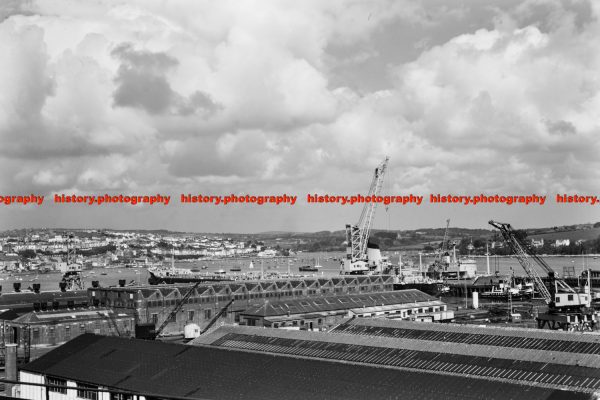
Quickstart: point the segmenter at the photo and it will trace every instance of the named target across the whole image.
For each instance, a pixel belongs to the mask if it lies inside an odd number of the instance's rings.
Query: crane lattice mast
[[[542,296],[547,304],[551,303],[553,301],[553,297],[541,278],[534,266],[531,262],[524,245],[517,238],[510,224],[493,221],[489,221],[489,224],[498,229],[501,233],[503,238],[511,249],[528,276],[534,283],[535,287]],[[550,267],[546,267],[551,270],[546,272],[553,272]]]
[[[346,225],[348,243],[350,250],[351,260],[353,261],[366,259],[368,241],[378,202],[372,201],[365,203],[358,222],[356,225]],[[371,198],[380,194],[383,184],[384,177],[389,158],[387,156],[384,161],[375,169],[374,176],[368,194]]]

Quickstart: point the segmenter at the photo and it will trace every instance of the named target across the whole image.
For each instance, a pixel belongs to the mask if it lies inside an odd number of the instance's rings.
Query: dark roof
[[[243,349],[247,351],[253,351],[300,356],[405,369],[432,371],[442,374],[468,375],[493,380],[506,380],[516,383],[536,386],[543,385],[554,388],[595,392],[600,389],[600,356],[575,354],[546,351],[537,351],[507,348],[498,350],[479,345],[457,345],[453,343],[423,341],[398,337],[379,337],[375,331],[371,336],[326,333],[320,332],[233,326],[225,326],[212,333],[195,339],[191,344]]]
[[[496,347],[501,347],[558,352],[576,353],[588,355],[600,355],[600,335],[574,335],[570,333],[512,328],[506,329],[499,327],[478,327],[463,325],[436,324],[432,325],[407,321],[376,319],[354,319],[334,328],[331,332],[358,335],[445,342]]]
[[[172,396],[211,399],[295,399],[318,398],[341,399],[390,398],[429,399],[463,398],[482,399],[552,399],[557,398],[582,399],[592,398],[589,394],[557,391],[551,389],[425,372],[419,372],[295,357],[207,347],[200,347],[84,334],[21,368],[23,371],[53,376],[106,387],[165,397]]]
[[[44,303],[42,302],[50,303],[57,300],[62,305],[66,305],[68,301],[74,301],[77,305],[88,301],[87,290],[80,290],[78,291],[61,292],[59,291],[43,292],[37,293],[31,292],[9,293],[2,293],[0,296],[0,309],[12,309],[25,311],[29,311],[33,310],[33,303]]]
[[[311,296],[299,299],[288,299],[273,301],[266,301],[262,304],[258,306],[249,308],[241,315],[246,315],[266,317],[278,316],[297,313],[314,313],[321,312],[353,309],[363,307],[403,304],[419,302],[437,301],[437,299],[418,290],[413,289],[395,291],[357,294],[331,295]]]

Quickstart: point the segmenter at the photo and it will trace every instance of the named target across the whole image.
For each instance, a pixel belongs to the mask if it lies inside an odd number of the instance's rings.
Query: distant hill
[[[600,235],[600,227],[595,228],[582,229],[550,231],[550,232],[538,234],[529,234],[528,238],[549,240],[553,241],[558,240],[568,239],[573,242],[579,240],[592,240],[598,238]]]

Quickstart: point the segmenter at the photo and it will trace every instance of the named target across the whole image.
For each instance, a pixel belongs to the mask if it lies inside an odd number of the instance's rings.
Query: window
[[[206,319],[210,319],[211,317],[211,309],[205,309],[204,312],[204,318]]]
[[[574,297],[572,294],[569,294],[568,297],[568,301],[573,301]]]
[[[560,297],[557,296],[555,299],[555,303],[559,303],[560,301]]]
[[[68,341],[71,339],[71,331],[70,326],[65,326],[65,340]]]
[[[188,310],[188,321],[193,321],[194,317],[194,310]]]
[[[151,321],[152,323],[157,324],[158,320],[158,314],[156,313],[152,313],[151,316]]]
[[[62,386],[66,387],[67,385],[67,381],[62,379],[47,377],[47,384],[53,386]],[[51,387],[47,389],[50,392],[65,394],[67,394],[67,389],[65,388],[55,388]]]
[[[110,393],[110,400],[133,400],[133,395],[130,395],[118,393]]]
[[[84,384],[78,382],[77,385],[77,397],[84,399],[93,400],[97,400],[97,393],[96,391],[86,390],[84,389],[98,389],[98,387]]]

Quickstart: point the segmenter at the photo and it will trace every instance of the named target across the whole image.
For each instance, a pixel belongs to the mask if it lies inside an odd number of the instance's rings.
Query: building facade
[[[169,317],[170,320],[162,333],[171,334],[183,332],[186,325],[194,323],[203,329],[232,299],[234,302],[223,316],[223,320],[228,323],[240,322],[240,314],[251,307],[261,305],[266,300],[273,301],[285,299],[301,299],[310,296],[355,294],[374,293],[393,290],[393,276],[370,276],[340,277],[324,279],[302,279],[255,281],[243,281],[202,284],[194,288],[193,284],[166,285],[131,287],[88,288],[89,303],[98,307],[110,307],[118,313],[132,313],[139,324],[154,323],[157,328]],[[171,316],[171,312],[189,292],[188,296],[178,313]]]
[[[81,309],[54,310],[46,311],[38,310],[19,315],[15,318],[2,320],[2,334],[4,343],[17,343],[20,348],[40,346],[52,346],[66,342],[84,333],[92,333],[109,336],[133,337],[135,330],[135,322],[132,314],[118,313],[109,308],[83,308]]]
[[[286,299],[266,302],[258,306],[251,307],[240,314],[240,325],[306,330],[327,330],[340,323],[348,317],[402,319],[432,322],[450,321],[454,316],[453,311],[448,311],[445,303],[416,289],[403,290],[373,293],[311,296],[303,299]]]

